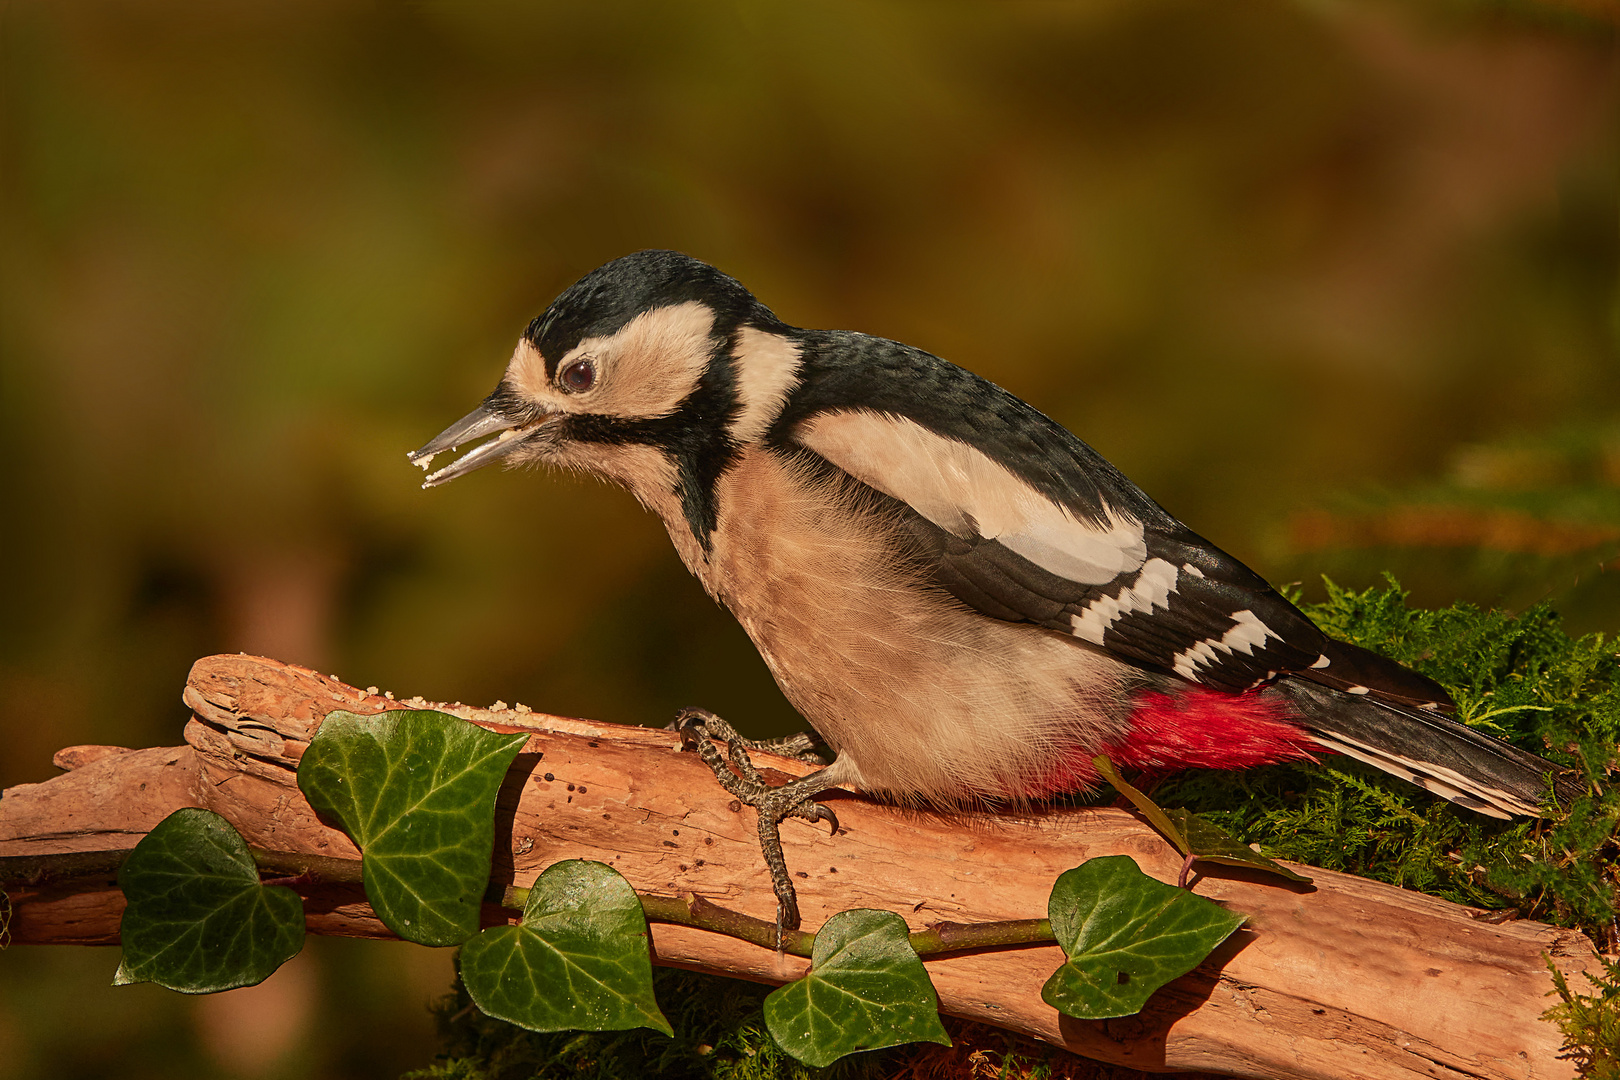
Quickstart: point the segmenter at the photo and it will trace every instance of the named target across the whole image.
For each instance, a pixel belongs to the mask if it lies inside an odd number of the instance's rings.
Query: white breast
[[[969,610],[903,566],[883,520],[861,510],[857,485],[828,488],[756,446],[720,481],[720,523],[710,558],[693,568],[710,592],[729,607],[753,639],[789,700],[839,753],[839,780],[874,792],[944,805],[1027,793],[1066,751],[1093,748],[1117,735],[1123,726],[1120,687],[1129,669],[1063,634],[993,619]]]

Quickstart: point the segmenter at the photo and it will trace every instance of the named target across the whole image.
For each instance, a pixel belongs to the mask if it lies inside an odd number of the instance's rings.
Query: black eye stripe
[[[587,391],[594,385],[596,376],[594,365],[590,360],[579,360],[568,365],[559,371],[556,378],[558,385],[565,391],[575,393]]]

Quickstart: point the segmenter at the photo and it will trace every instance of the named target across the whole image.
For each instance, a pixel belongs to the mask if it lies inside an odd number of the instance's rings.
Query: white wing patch
[[[1168,598],[1175,590],[1177,571],[1173,565],[1162,559],[1155,558],[1146,563],[1134,581],[1116,597],[1103,597],[1093,601],[1080,613],[1071,616],[1072,635],[1101,646],[1105,632],[1122,616],[1135,611],[1151,612],[1154,607],[1168,608]]]
[[[973,446],[937,434],[906,418],[862,410],[820,414],[805,423],[796,435],[799,442],[862,482],[908,504],[926,519],[958,537],[994,539],[1048,571],[1077,583],[1099,585],[1142,567],[1147,558],[1143,526],[1131,516],[1104,506],[1105,524],[1083,522]]]
[[[1252,655],[1254,647],[1263,645],[1268,637],[1282,638],[1264,624],[1250,609],[1236,611],[1230,617],[1236,624],[1219,639],[1204,639],[1173,657],[1172,666],[1177,673],[1190,680],[1197,681],[1198,669],[1215,662],[1217,652],[1231,653],[1240,652]]]

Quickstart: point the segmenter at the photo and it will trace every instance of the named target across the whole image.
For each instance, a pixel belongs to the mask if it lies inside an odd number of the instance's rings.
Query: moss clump
[[[459,981],[435,1007],[444,1049],[437,1064],[408,1074],[403,1080],[610,1080],[656,1076],[663,1080],[876,1080],[881,1077],[925,1080],[1148,1080],[1136,1070],[1098,1063],[993,1027],[945,1018],[954,1046],[920,1044],[854,1055],[822,1070],[804,1066],[778,1049],[765,1029],[761,1006],[771,987],[675,969],[658,968],[653,973],[658,1000],[676,1033],[672,1039],[654,1031],[534,1033],[483,1015],[471,1003]]]
[[[676,1031],[673,1039],[647,1029],[594,1033],[576,1032],[534,1033],[486,1016],[472,1006],[458,978],[451,994],[435,1005],[443,1050],[439,1064],[408,1074],[406,1080],[612,1080],[656,1076],[670,1080],[861,1080],[888,1075],[874,1065],[881,1054],[856,1055],[824,1070],[811,1070],[781,1052],[765,1029],[761,1006],[771,987],[659,967],[653,975],[659,1004]]]
[[[1547,1011],[1543,1017],[1557,1024],[1565,1035],[1564,1056],[1573,1061],[1584,1080],[1620,1080],[1620,961],[1604,960],[1605,971],[1595,979],[1597,993],[1589,995],[1573,992],[1563,974],[1549,962],[1556,992],[1563,1002]]]

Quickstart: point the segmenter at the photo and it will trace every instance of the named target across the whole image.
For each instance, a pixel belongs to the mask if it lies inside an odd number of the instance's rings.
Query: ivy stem
[[[691,892],[673,896],[637,893],[648,922],[683,925],[729,936],[768,948],[776,948],[776,923],[722,907]],[[909,935],[913,949],[922,957],[975,949],[1046,943],[1055,940],[1046,918],[978,923],[937,922]],[[36,886],[87,877],[114,877],[129,851],[125,850],[0,858],[0,884]],[[308,886],[325,884],[359,886],[364,882],[360,860],[252,849],[251,854],[267,885]],[[491,884],[485,899],[510,911],[523,911],[531,890],[520,886]],[[793,930],[784,935],[782,952],[804,957],[811,955],[815,934]]]
[[[777,927],[775,922],[754,917],[722,907],[692,893],[685,893],[676,897],[637,893],[648,921],[690,926],[719,933],[773,949],[777,948]],[[810,957],[814,939],[814,934],[795,930],[783,932],[780,951],[802,957]]]
[[[249,849],[258,870],[274,876],[260,882],[266,885],[295,886],[305,884],[363,884],[362,864],[357,860],[284,852],[272,852]]]
[[[300,886],[316,884],[315,878],[309,873],[277,877],[260,878],[259,885],[266,887],[286,887],[295,889]]]
[[[975,949],[1051,942],[1055,940],[1048,919],[1030,919],[968,924],[941,921],[909,935],[911,944],[920,957]],[[690,892],[677,897],[638,894],[649,921],[692,926],[749,941],[766,948],[774,948],[777,931],[775,923],[721,907]],[[816,935],[800,930],[785,933],[782,951],[793,955],[810,957]]]
[[[1056,941],[1048,918],[978,923],[942,922],[931,924],[924,930],[910,934],[911,946],[921,956],[926,956],[975,949],[1031,944],[1052,943]]]
[[[747,941],[765,948],[776,948],[776,923],[725,908],[690,892],[673,897],[637,892],[648,922],[690,926]],[[975,949],[1055,942],[1055,937],[1046,918],[978,923],[938,922],[910,935],[911,946],[921,957]],[[815,934],[800,931],[785,932],[781,952],[803,957],[811,956]],[[502,891],[501,906],[520,911],[526,902],[529,890],[510,885]]]
[[[115,878],[124,861],[133,849],[113,849],[109,850],[0,857],[0,885],[44,886],[85,878]],[[272,852],[250,849],[257,869],[275,876],[268,884],[363,884],[361,863],[355,860],[286,852]]]

